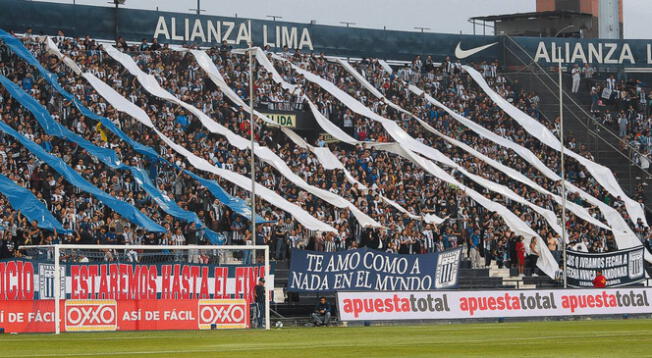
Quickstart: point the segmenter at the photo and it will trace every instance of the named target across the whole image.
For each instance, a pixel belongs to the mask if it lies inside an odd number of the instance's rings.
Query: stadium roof
[[[483,16],[475,17],[470,18],[470,20],[475,20],[490,21],[499,22],[505,20],[510,20],[526,18],[552,18],[559,17],[582,16],[586,16],[590,17],[593,16],[589,13],[571,11],[547,11],[543,12],[536,12],[520,13],[500,15]]]

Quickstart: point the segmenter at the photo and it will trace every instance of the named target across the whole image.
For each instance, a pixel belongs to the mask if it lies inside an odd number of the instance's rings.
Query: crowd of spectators
[[[37,71],[0,45],[0,72],[39,100],[59,122],[95,144],[115,150],[125,163],[146,169],[159,188],[183,207],[196,213],[208,227],[225,235],[231,244],[270,244],[275,259],[285,260],[291,248],[332,251],[364,246],[399,253],[435,252],[458,246],[466,246],[476,268],[495,262],[500,266],[518,266],[522,252],[533,267],[542,249],[535,244],[524,247],[498,214],[486,210],[460,190],[426,173],[416,165],[388,152],[324,140],[316,135],[308,138],[315,146],[328,146],[364,188],[349,184],[342,170],[325,170],[311,152],[294,144],[278,129],[261,125],[254,128],[255,139],[282,157],[291,169],[312,185],[341,195],[384,226],[380,229],[362,228],[348,210],[337,208],[295,186],[272,167],[257,160],[256,181],[304,208],[308,213],[336,228],[338,233],[310,232],[298,224],[285,212],[257,199],[256,210],[271,223],[257,226],[256,234],[252,234],[248,220],[232,212],[189,176],[171,166],[147,160],[100,125],[82,115],[42,79]],[[0,88],[0,113],[3,121],[65,161],[88,180],[111,195],[132,204],[167,229],[167,233],[147,233],[129,223],[96,200],[73,187],[7,135],[0,135],[0,172],[33,192],[72,233],[64,234],[40,230],[1,200],[3,249],[0,256],[18,255],[17,245],[55,243],[199,244],[207,242],[205,235],[193,225],[180,221],[162,211],[134,182],[128,172],[109,168],[77,146],[45,134],[27,111]],[[354,65],[385,97],[421,118],[440,131],[517,170],[550,191],[560,195],[559,183],[552,182],[514,153],[472,133],[439,109],[407,91],[407,83],[415,84],[471,120],[532,150],[546,165],[559,173],[559,155],[528,134],[500,109],[471,81],[459,64],[447,58],[442,64],[418,57],[390,74],[375,59],[364,59]],[[177,143],[217,165],[249,177],[249,152],[230,145],[226,138],[207,131],[196,118],[181,107],[148,94],[133,76],[109,57],[91,37],[72,39],[61,33],[53,39],[64,54],[145,110],[158,129]],[[142,70],[154,76],[165,89],[204,112],[216,121],[246,138],[251,134],[247,114],[233,105],[205,74],[190,54],[173,50],[154,41],[131,45],[119,39],[115,46],[133,57]],[[397,111],[373,96],[339,65],[320,54],[307,54],[286,49],[280,55],[330,81],[379,114],[400,124],[414,138],[441,151],[468,171],[504,185],[536,205],[553,211],[560,217],[562,209],[551,200],[425,131],[412,117]],[[327,118],[359,140],[385,142],[392,140],[381,125],[354,113],[324,90],[302,78],[285,62],[272,61],[285,80],[299,85],[294,93],[284,90],[261,66],[254,64],[254,88],[258,107],[303,109],[303,96],[310,98]],[[48,70],[58,75],[60,83],[93,111],[110,119],[131,137],[158,150],[167,160],[193,170],[186,160],[165,146],[155,133],[129,116],[115,110],[82,78],[45,50],[44,45],[28,34],[21,40]],[[459,181],[509,208],[541,236],[554,257],[560,258],[561,239],[538,213],[527,207],[476,185],[458,172],[449,170]],[[231,89],[248,101],[249,61],[225,44],[207,51]],[[630,223],[623,202],[603,190],[579,163],[571,159],[566,162],[567,179],[620,212],[642,241],[652,243],[652,232],[640,223]],[[532,116],[540,119],[537,95],[513,87],[501,73],[499,62],[475,65],[498,93]],[[616,249],[612,233],[586,222],[567,212],[569,241],[596,253]],[[432,213],[446,219],[440,226],[413,219],[380,200],[383,194],[416,215]],[[224,186],[232,195],[246,199],[250,194],[216,176],[200,173]],[[599,210],[583,201],[577,193],[568,193],[568,199],[588,209],[595,218],[606,223]],[[586,148],[569,143],[581,154],[590,157]],[[543,122],[555,131],[557,124]]]
[[[618,136],[621,140],[621,147],[626,148],[628,146],[636,151],[632,158],[644,169],[649,169],[652,161],[652,93],[647,85],[639,79],[625,80],[619,80],[612,74],[601,80],[591,77],[585,79],[590,92],[591,100],[591,111],[596,121]]]
[[[440,131],[481,150],[486,155],[517,169],[550,191],[560,194],[560,186],[549,181],[514,153],[500,148],[491,142],[464,128],[448,116],[445,111],[434,107],[406,90],[406,81],[424,89],[446,105],[487,128],[530,149],[552,169],[560,173],[559,154],[542,145],[537,139],[530,136],[496,106],[473,82],[461,69],[459,64],[448,59],[439,66],[423,65],[417,57],[411,64],[400,69],[395,75],[387,73],[376,61],[363,59],[356,67],[384,96],[420,117]],[[514,191],[522,194],[538,205],[555,211],[559,215],[561,210],[548,199],[529,190],[522,184],[510,180],[484,163],[432,136],[427,134],[413,118],[386,105],[362,88],[356,79],[334,62],[329,62],[321,56],[303,56],[295,54],[292,61],[303,64],[310,70],[333,82],[366,105],[385,117],[396,120],[414,137],[439,150],[465,167],[469,171],[509,186]],[[353,114],[317,86],[310,84],[295,73],[287,63],[276,61],[276,65],[284,76],[291,81],[303,85],[313,101],[319,104],[325,114],[338,124],[338,119],[350,114],[355,124],[355,136],[360,140],[369,138],[382,141],[387,135],[379,124]],[[505,78],[496,71],[497,64],[482,63],[477,67],[500,94],[535,118],[539,117],[538,108],[539,99],[535,94],[517,90],[509,86]],[[611,234],[571,216],[567,225],[570,235],[571,244],[584,243],[590,251],[598,252],[615,248]],[[579,163],[567,160],[566,168],[567,178],[594,196],[616,208],[626,218],[623,202],[618,198],[613,198],[596,183]],[[524,221],[530,223],[548,243],[553,254],[559,250],[559,239],[547,226],[541,218],[530,210],[497,195],[492,199],[502,202],[519,213]],[[500,221],[488,220],[481,213],[483,208],[475,207],[470,217],[478,222],[463,224],[466,231],[476,229],[484,236],[494,232],[510,234],[508,229]],[[570,193],[568,198],[578,204],[587,207],[595,217],[601,218],[599,211],[582,200],[577,193]],[[639,223],[632,227],[642,240],[649,236],[649,230]],[[588,150],[571,139],[569,144],[571,148],[592,159]],[[440,227],[453,226],[458,224],[454,219]],[[557,130],[555,124],[545,122],[553,131]],[[459,214],[462,219],[466,208],[462,207]],[[497,247],[505,249],[506,240]],[[643,200],[640,191],[637,198]]]

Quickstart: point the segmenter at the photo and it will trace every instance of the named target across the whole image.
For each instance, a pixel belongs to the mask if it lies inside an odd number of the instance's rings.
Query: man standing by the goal
[[[265,305],[265,280],[261,277],[258,281],[257,285],[255,287],[254,296],[255,314],[255,318],[256,328],[263,328],[264,326],[263,322]]]

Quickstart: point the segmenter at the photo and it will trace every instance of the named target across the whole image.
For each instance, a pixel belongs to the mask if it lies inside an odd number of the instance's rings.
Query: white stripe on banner
[[[548,128],[513,105],[503,98],[489,86],[480,73],[468,66],[463,66],[464,69],[491,99],[506,113],[517,122],[531,135],[555,150],[561,152],[562,146],[559,140]],[[624,202],[631,219],[635,223],[640,218],[647,227],[647,223],[643,209],[640,204],[627,196],[618,183],[610,169],[594,162],[564,147],[564,153],[575,159],[587,169],[596,180],[599,183],[610,193],[616,197],[620,197]]]
[[[205,128],[211,132],[224,136],[234,146],[241,150],[250,149],[250,141],[240,136],[213,120],[200,110],[193,106],[179,99],[161,87],[154,77],[143,72],[129,55],[121,52],[110,45],[104,44],[103,47],[109,56],[118,62],[129,71],[150,94],[181,106],[197,117]],[[293,172],[283,160],[268,148],[255,143],[253,151],[256,156],[277,170],[282,175],[295,185],[336,207],[349,209],[363,227],[382,227],[379,223],[364,213],[347,200],[336,194],[311,185]]]
[[[378,59],[378,63],[383,67],[384,71],[388,73],[388,74],[392,74],[393,73],[393,69],[383,60],[382,59]]]
[[[441,133],[413,114],[405,110],[387,99],[348,63],[339,59],[335,60],[350,74],[356,78],[361,85],[371,92],[375,96],[402,113],[408,114],[416,120],[427,130],[454,145],[464,150],[512,178],[530,186],[541,193],[552,196],[557,203],[561,204],[562,200],[560,196],[554,195],[517,171],[502,164],[482,154],[464,143],[460,142]],[[527,205],[544,217],[554,231],[562,237],[562,229],[554,212],[539,207],[531,204],[521,197],[514,197],[515,193],[504,196],[521,203]],[[608,227],[592,217],[583,207],[571,202],[567,202],[570,211],[587,221],[595,225],[605,229],[610,230]],[[456,113],[437,102],[438,106],[444,109],[453,117],[461,117]],[[416,87],[410,85],[410,90],[415,93],[419,94]]]
[[[200,170],[215,174],[248,191],[251,191],[251,179],[242,175],[213,165],[203,158],[199,157],[190,151],[174,142],[162,133],[153,125],[149,119],[147,121],[141,120],[141,116],[133,115],[129,112],[123,110],[130,105],[134,105],[116,92],[111,87],[111,91],[118,96],[112,97],[107,89],[110,87],[90,73],[85,73],[84,77],[113,107],[122,112],[128,114],[153,130],[164,142],[178,153],[186,158],[191,165]],[[273,191],[258,183],[255,183],[255,188],[256,194],[264,200],[276,207],[287,212],[291,215],[300,223],[309,230],[320,231],[326,231],[337,232],[333,227],[316,219],[299,206],[288,201]],[[97,88],[101,87],[100,82],[106,87],[102,92]],[[119,103],[122,99],[124,103]]]
[[[456,169],[477,183],[488,189],[498,193],[514,201],[527,206],[542,216],[547,221],[550,226],[560,237],[564,237],[559,221],[555,213],[547,209],[545,209],[531,203],[505,186],[495,183],[484,178],[470,173],[457,164]],[[388,100],[359,73],[348,63],[339,59],[335,60],[364,87],[369,90],[372,94],[397,110],[410,116],[419,122],[421,125],[432,133],[442,137],[450,143],[478,157],[488,163],[495,162],[484,156],[467,145],[456,140],[448,137],[439,132],[410,112]]]
[[[307,102],[316,121],[321,128],[338,140],[353,145],[362,145],[370,147],[387,144],[387,143],[366,142],[358,141],[342,130],[326,118],[324,116],[307,96],[303,95],[303,99]],[[296,91],[296,86],[285,81],[276,70],[265,54],[260,48],[256,48],[255,56],[257,61],[268,73],[272,74],[272,78],[285,89],[292,92]],[[433,214],[428,214],[420,216],[411,213],[394,201],[380,194],[381,199],[401,212],[406,214],[411,218],[417,220],[423,220],[428,223],[433,223],[438,225],[444,222],[446,218],[441,218]]]
[[[548,276],[554,277],[559,268],[552,255],[543,241],[530,227],[513,213],[501,204],[489,200],[479,193],[461,183],[431,161],[417,155],[413,151],[434,159],[459,171],[482,186],[506,196],[515,198],[519,197],[513,191],[501,185],[493,183],[483,178],[471,174],[435,149],[427,146],[412,137],[394,122],[380,116],[373,112],[358,101],[340,89],[332,83],[310,72],[290,63],[293,69],[309,81],[315,83],[328,92],[353,111],[359,114],[381,123],[385,129],[398,143],[390,143],[386,145],[379,145],[375,147],[387,150],[410,160],[421,167],[432,175],[448,183],[458,187],[482,206],[493,212],[497,212],[514,233],[523,236],[527,245],[532,237],[537,238],[537,247],[542,254],[537,264]],[[274,58],[280,61],[287,61],[277,56],[272,54]]]
[[[488,157],[463,143],[448,137],[437,131],[425,122],[421,122],[422,126],[433,133],[443,138],[473,155],[515,180],[529,186],[539,192],[545,195],[550,195],[557,203],[561,205],[562,201],[561,197],[547,190],[521,173],[503,164]],[[444,109],[445,111],[459,122],[463,124],[469,124],[472,126],[478,126],[477,124],[463,117],[442,104],[415,86],[411,85],[408,88],[417,95],[425,95],[426,100],[440,108]],[[607,230],[612,230],[610,228],[591,216],[585,208],[567,200],[566,204],[571,212],[580,218],[592,224]]]
[[[335,138],[343,142],[353,145],[375,146],[376,142],[363,142],[355,139],[346,133],[323,116],[314,104],[305,94],[303,98],[308,104],[315,119],[319,126]],[[329,166],[337,165],[342,170],[343,170],[348,181],[352,184],[357,184],[362,185],[361,189],[366,187],[358,182],[328,148],[322,148],[308,147],[317,157],[320,162],[327,170]],[[292,92],[296,92],[296,86],[285,81],[276,70],[260,48],[256,48],[255,56],[258,63],[263,66],[268,73],[272,74],[272,78],[286,90]],[[382,200],[402,213],[407,214],[411,219],[418,220],[423,220],[427,223],[433,223],[438,225],[444,222],[446,218],[441,218],[433,214],[428,214],[421,216],[413,214],[394,201],[380,194]],[[297,134],[286,128],[282,128],[286,135],[298,145],[302,147],[302,142],[306,144]],[[210,78],[219,78],[213,81],[217,84],[224,81],[218,73]],[[227,85],[226,91],[232,91]],[[333,162],[337,159],[337,163]]]
[[[395,109],[410,116],[419,122],[425,129],[438,136],[446,140],[450,143],[464,150],[480,159],[514,179],[530,186],[536,190],[547,195],[553,195],[558,203],[561,203],[561,198],[549,192],[520,173],[484,155],[465,144],[441,133],[419,118],[412,113],[393,103],[386,98],[359,73],[348,63],[339,59],[335,60],[350,74],[356,78],[361,85],[377,97]],[[609,230],[609,228],[594,218],[581,206],[572,203],[570,210],[580,217],[596,225]],[[439,106],[447,111],[453,117],[460,117],[459,115],[437,102]],[[410,85],[409,89],[416,94],[420,95],[417,90],[423,92],[417,88]],[[556,230],[560,235],[560,230]]]
[[[597,206],[611,227],[610,229],[594,218],[582,207],[570,201],[566,201],[567,208],[581,219],[603,228],[612,230],[617,246],[622,249],[639,246],[640,242],[622,216],[614,209],[566,180],[569,191],[578,193],[581,197],[592,205]],[[511,149],[533,166],[538,169],[547,177],[555,182],[559,182],[561,178],[540,161],[538,157],[528,149],[494,133],[453,111],[415,86],[409,85],[410,91],[417,95],[424,95],[426,100],[436,106],[443,109],[456,120],[470,129],[480,136],[502,146]],[[517,171],[493,160],[485,156],[462,143],[458,141],[459,147],[500,170],[510,177],[523,183],[546,195],[551,195],[559,205],[563,198],[548,191]],[[380,98],[384,99],[386,103],[398,110],[414,117],[424,128],[456,145],[453,139],[445,136],[417,117],[389,101],[362,76],[346,62],[339,60],[337,61],[367,89],[372,93]],[[646,250],[646,260],[652,262],[652,255]]]
[[[215,174],[247,191],[251,191],[251,179],[234,172],[214,166],[206,160],[197,156],[183,147],[177,144],[158,130],[147,115],[144,110],[129,101],[105,83],[90,73],[84,73],[83,76],[96,91],[112,106],[117,110],[130,116],[151,129],[167,144],[178,153],[186,158],[193,167],[200,170]],[[257,183],[255,189],[258,196],[272,205],[287,212],[291,215],[308,230],[337,232],[337,230],[331,226],[316,219],[300,207],[288,201],[273,191]]]
[[[417,87],[411,86],[409,90],[418,95],[423,94],[427,101],[447,111],[456,120],[480,136],[504,147],[512,150],[532,166],[537,168],[544,176],[558,183],[561,179],[555,172],[551,170],[533,153],[528,149],[508,139],[498,135],[452,111]],[[618,248],[628,248],[640,245],[640,242],[627,223],[616,210],[568,181],[565,181],[568,191],[577,193],[585,200],[599,209],[607,222],[611,227]],[[566,203],[570,211],[579,217],[596,225],[597,220],[588,217],[576,208],[580,206],[568,201]],[[652,262],[652,256],[646,250],[646,260]],[[555,195],[555,199],[559,204],[561,197]],[[533,187],[543,193],[545,192]]]
[[[340,169],[344,172],[345,176],[350,183],[366,190],[366,186],[355,179],[339,160],[328,148],[318,148],[310,145],[291,129],[284,127],[280,127],[281,131],[293,141],[297,145],[312,152],[326,170]],[[219,89],[233,102],[246,112],[250,114],[250,108],[227,84],[210,58],[204,51],[194,50],[188,51],[194,56],[197,62],[202,69]],[[254,110],[254,114],[269,124],[278,126],[276,123],[270,120],[264,115]]]
[[[638,246],[640,242],[627,223],[619,213],[613,208],[604,203],[568,181],[565,181],[566,185],[569,192],[576,192],[585,200],[591,204],[599,208],[613,232],[618,248],[623,249]],[[548,178],[554,181],[558,182],[562,179],[555,172],[551,170],[532,152],[528,149],[508,139],[504,138],[469,120],[459,115],[451,116],[480,136],[504,147],[512,150],[531,165],[537,169]],[[425,97],[429,102],[453,113],[446,107],[426,94]],[[645,251],[645,260],[652,263],[652,255],[649,251]],[[415,87],[409,88],[416,94],[423,93],[423,91]]]

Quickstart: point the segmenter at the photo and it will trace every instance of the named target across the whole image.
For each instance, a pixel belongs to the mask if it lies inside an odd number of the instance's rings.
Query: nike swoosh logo
[[[455,56],[459,59],[463,59],[473,55],[482,51],[488,48],[497,44],[499,42],[496,42],[478,47],[472,49],[466,50],[462,50],[460,46],[462,42],[459,42],[456,47],[455,52]]]

